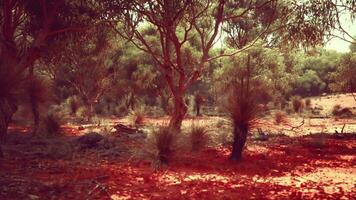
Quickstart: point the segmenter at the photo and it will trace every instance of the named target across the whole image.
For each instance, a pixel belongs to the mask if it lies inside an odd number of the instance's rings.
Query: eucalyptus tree
[[[355,101],[356,101],[356,95],[353,93],[356,93],[356,81],[355,77],[356,73],[356,44],[355,42],[350,45],[350,52],[343,54],[340,59],[338,65],[337,71],[333,73],[332,77],[334,82],[332,86],[333,91],[340,92],[347,92],[351,93]]]
[[[93,1],[81,0],[77,1],[65,0],[52,1],[48,0],[4,0],[0,2],[0,101],[0,137],[3,139],[6,133],[13,114],[16,110],[17,105],[20,103],[21,97],[26,91],[24,86],[33,72],[34,64],[51,46],[50,41],[60,36],[65,36],[73,32],[84,31],[93,26],[105,20],[105,12],[102,12],[103,4]]]
[[[259,40],[264,40],[268,46],[278,46],[283,45],[298,46],[302,44],[313,45],[323,42],[324,36],[329,35],[338,24],[339,7],[349,10],[353,10],[356,3],[348,1],[336,2],[331,0],[323,1],[311,1],[243,0],[239,1],[217,0],[135,0],[130,2],[130,8],[125,11],[125,18],[113,17],[113,26],[120,35],[128,39],[138,48],[152,56],[156,63],[157,68],[165,78],[167,85],[170,89],[174,100],[174,110],[170,122],[171,127],[179,129],[187,110],[183,99],[188,88],[199,79],[208,62],[223,56],[232,56],[252,46]],[[193,41],[198,42],[198,63],[184,63],[182,53],[185,45],[189,45],[191,38],[197,38]],[[230,48],[212,56],[211,51],[218,40],[228,34],[227,41]],[[144,35],[145,27],[149,27],[158,33],[159,37],[158,42]]]
[[[307,1],[274,1],[263,0],[259,1],[235,1],[229,2],[226,11],[233,17],[228,17],[222,27],[227,34],[226,40],[228,47],[234,49],[228,53],[224,53],[216,57],[235,55],[250,48],[262,40],[265,47],[277,47],[285,51],[287,49],[313,46],[324,43],[325,39],[333,36],[334,30],[341,27],[340,18],[340,14],[346,12],[352,20],[355,16],[355,1],[335,1],[331,0],[321,1],[317,0]],[[242,85],[237,92],[236,87],[232,89],[234,94],[235,100],[230,102],[233,106],[232,111],[232,119],[234,122],[234,140],[231,158],[238,161],[241,157],[241,153],[246,141],[246,135],[248,131],[248,125],[251,121],[254,115],[252,111],[255,107],[251,103],[260,90],[251,90],[251,87]],[[248,58],[248,62],[245,64],[248,70],[253,65]],[[246,75],[241,79],[250,82],[250,76]],[[257,63],[257,66],[263,67],[263,61]],[[267,85],[269,81],[261,83]]]
[[[220,27],[223,17],[225,1],[175,1],[161,0],[157,1],[150,0],[146,1],[131,1],[131,9],[127,11],[126,16],[118,26],[120,35],[128,39],[138,48],[144,51],[152,56],[156,63],[157,68],[165,78],[167,86],[172,94],[174,102],[174,109],[170,123],[171,128],[179,129],[187,110],[184,100],[185,93],[191,84],[195,82],[199,77],[209,58],[209,52],[219,35]],[[185,63],[183,56],[184,49],[191,41],[193,34],[198,37],[199,51],[199,57],[197,63]],[[159,40],[153,40],[148,36],[144,34],[146,26],[157,32]]]

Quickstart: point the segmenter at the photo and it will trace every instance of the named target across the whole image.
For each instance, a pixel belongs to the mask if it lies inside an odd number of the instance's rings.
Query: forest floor
[[[224,144],[225,133],[230,131],[229,121],[223,117],[207,117],[187,118],[183,123],[183,131],[193,124],[204,126],[208,129],[211,140],[207,148],[198,152],[192,152],[186,147],[175,153],[168,166],[157,166],[139,153],[146,147],[144,137],[138,137],[127,134],[118,134],[106,136],[105,141],[92,148],[79,148],[74,142],[79,136],[96,129],[87,127],[79,131],[77,126],[70,125],[63,127],[64,134],[59,137],[50,138],[30,137],[28,127],[12,125],[9,136],[3,147],[5,157],[0,160],[0,199],[111,199],[115,200],[124,199],[354,199],[356,192],[356,118],[343,119],[327,118],[311,118],[301,115],[290,115],[282,124],[275,124],[271,116],[257,120],[247,142],[242,161],[236,163],[228,159],[230,151],[228,143]],[[144,119],[144,125],[155,127],[166,123],[168,117]],[[129,124],[129,118],[110,119],[110,124]],[[257,127],[267,134],[269,138],[261,139],[256,132]],[[339,133],[344,126],[343,134],[335,134],[336,129]]]

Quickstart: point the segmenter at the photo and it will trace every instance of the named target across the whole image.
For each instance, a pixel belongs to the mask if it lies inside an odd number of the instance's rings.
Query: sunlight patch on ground
[[[353,162],[355,162],[356,158],[356,156],[352,155],[340,155],[339,158],[341,160]]]
[[[303,188],[309,191],[304,192],[311,192],[312,188],[303,186],[310,185],[319,185],[323,188],[326,193],[332,193],[339,192],[340,188],[345,192],[351,192],[356,190],[355,186],[356,180],[356,169],[334,168],[319,168],[313,172],[302,174],[299,173],[299,176],[294,176],[288,175],[271,179],[270,181],[280,185],[287,186],[293,186]]]
[[[221,183],[226,184],[231,181],[231,178],[227,176],[219,174],[213,173],[206,174],[204,173],[197,173],[187,174],[184,176],[177,176],[176,174],[170,173],[168,175],[168,173],[159,177],[158,180],[161,184],[168,185],[175,185],[180,184],[183,182],[199,181],[200,182],[217,182]]]

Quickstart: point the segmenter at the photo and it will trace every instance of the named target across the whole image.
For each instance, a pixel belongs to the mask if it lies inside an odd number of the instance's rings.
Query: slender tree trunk
[[[16,110],[16,105],[12,102],[7,102],[9,101],[5,99],[1,99],[0,102],[0,157],[4,156],[3,155],[2,149],[1,146],[4,142],[7,134],[8,127],[12,117]]]
[[[0,158],[3,158],[4,157],[2,147],[0,143]]]
[[[173,94],[174,96],[173,101],[174,99],[174,108],[171,119],[170,120],[169,126],[175,130],[180,131],[182,123],[187,111],[187,107],[184,101],[183,93],[179,93],[181,94]]]
[[[88,102],[87,107],[87,121],[90,122],[92,121],[93,114],[94,110],[94,106],[92,102]]]
[[[200,116],[200,103],[196,103],[196,116]]]
[[[34,135],[37,134],[38,128],[39,128],[40,116],[38,103],[36,98],[31,95],[30,94],[31,107],[33,118],[33,130],[32,134]]]
[[[248,130],[247,126],[243,126],[239,127],[235,125],[233,135],[234,133],[234,139],[230,159],[236,161],[240,160],[242,158],[242,154],[246,141]]]
[[[30,101],[32,114],[33,116],[33,129],[32,134],[36,136],[39,126],[40,117],[38,100],[36,96],[38,91],[36,91],[38,86],[34,84],[38,84],[34,78],[34,70],[32,65],[29,69],[29,76],[31,81],[30,84],[31,84],[29,90],[28,89]]]

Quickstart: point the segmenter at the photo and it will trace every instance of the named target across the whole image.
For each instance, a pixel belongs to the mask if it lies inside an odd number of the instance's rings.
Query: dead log
[[[138,129],[132,128],[122,124],[118,124],[114,126],[114,129],[116,129],[116,132],[119,133],[123,133],[132,134],[137,133]]]

